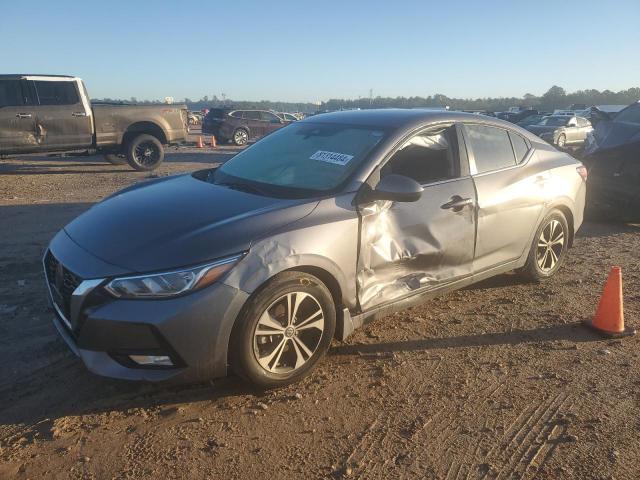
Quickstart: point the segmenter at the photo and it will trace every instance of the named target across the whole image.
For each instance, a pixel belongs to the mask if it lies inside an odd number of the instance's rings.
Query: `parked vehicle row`
[[[188,118],[185,105],[135,105],[91,103],[85,86],[80,78],[68,76],[19,75],[0,75],[0,155],[92,149],[102,152],[108,161],[115,164],[127,163],[136,170],[146,171],[156,169],[164,160],[164,145],[182,142],[186,139]]]
[[[74,220],[54,237],[44,257],[44,270],[59,333],[93,373],[133,380],[196,380],[226,375],[228,366],[259,387],[278,387],[301,379],[315,367],[336,335],[342,340],[366,322],[440,294],[513,269],[532,280],[542,281],[557,273],[582,222],[585,197],[585,170],[581,163],[518,126],[492,118],[453,112],[392,109],[342,112],[311,117],[274,132],[217,168],[139,183],[109,197]],[[222,112],[229,137],[249,122],[252,111]]]

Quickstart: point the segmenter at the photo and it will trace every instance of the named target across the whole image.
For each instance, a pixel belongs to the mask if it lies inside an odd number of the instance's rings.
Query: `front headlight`
[[[238,263],[243,255],[238,255],[196,267],[161,273],[117,278],[108,283],[105,288],[110,294],[117,298],[162,298],[171,297],[202,288],[215,282]]]

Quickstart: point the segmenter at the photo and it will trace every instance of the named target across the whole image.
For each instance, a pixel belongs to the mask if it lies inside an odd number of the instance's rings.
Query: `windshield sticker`
[[[348,162],[354,158],[353,155],[350,155],[341,153],[325,151],[317,151],[309,158],[311,159],[325,162],[338,165],[345,166]]]

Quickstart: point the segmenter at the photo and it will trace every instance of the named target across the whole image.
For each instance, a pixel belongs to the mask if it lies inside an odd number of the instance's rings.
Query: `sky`
[[[347,1],[211,1],[81,0],[3,1],[0,16],[0,73],[37,73],[78,75],[84,79],[92,98],[179,99],[218,95],[237,100],[321,101],[333,98],[353,98],[373,96],[426,96],[439,93],[458,98],[540,95],[555,83],[569,92],[589,88],[617,90],[640,86],[640,0],[533,0]]]

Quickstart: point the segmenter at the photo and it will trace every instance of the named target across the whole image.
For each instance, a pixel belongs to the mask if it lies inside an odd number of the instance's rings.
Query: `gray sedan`
[[[583,219],[586,171],[578,161],[515,125],[485,116],[459,113],[393,109],[333,113],[311,117],[274,132],[218,168],[154,180],[129,187],[99,203],[65,227],[54,238],[42,259],[58,331],[91,371],[102,375],[125,379],[190,381],[226,375],[228,367],[259,387],[275,387],[296,381],[308,374],[327,351],[333,338],[344,339],[364,323],[440,294],[514,269],[533,281],[543,281],[558,271]]]

